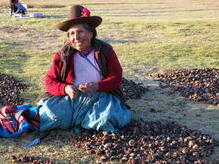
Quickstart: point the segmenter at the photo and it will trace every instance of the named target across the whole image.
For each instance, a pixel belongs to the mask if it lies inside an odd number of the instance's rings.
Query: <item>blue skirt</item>
[[[40,100],[38,104],[40,106],[39,110],[40,118],[40,131],[45,131],[53,129],[66,129],[73,128],[74,132],[79,132],[83,129],[86,129],[100,131],[116,132],[127,124],[131,121],[131,111],[116,97],[108,93],[100,92],[95,93],[79,93],[76,99],[72,100],[67,96],[54,96]]]

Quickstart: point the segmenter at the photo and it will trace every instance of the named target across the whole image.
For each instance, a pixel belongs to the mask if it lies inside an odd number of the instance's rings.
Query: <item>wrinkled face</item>
[[[93,33],[86,30],[83,26],[84,25],[79,24],[77,25],[75,25],[71,27],[68,31],[69,39],[72,45],[76,50],[80,51],[84,51],[88,50],[91,46],[91,40],[93,36]]]

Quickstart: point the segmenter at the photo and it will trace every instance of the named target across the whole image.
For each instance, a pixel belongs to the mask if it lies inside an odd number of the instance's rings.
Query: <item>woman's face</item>
[[[93,33],[86,30],[83,26],[84,25],[79,24],[77,25],[75,25],[70,28],[68,32],[69,34],[69,39],[72,45],[76,50],[81,51],[85,51],[89,49],[90,49],[91,45],[91,40],[93,36]]]

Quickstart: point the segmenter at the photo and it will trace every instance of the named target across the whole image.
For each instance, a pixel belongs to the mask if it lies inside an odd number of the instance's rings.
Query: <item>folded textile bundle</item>
[[[46,16],[41,13],[34,13],[32,14],[28,14],[30,15],[26,14],[25,15],[19,14],[13,14],[12,17],[15,18],[45,18]]]
[[[24,104],[26,105],[14,106],[4,106],[0,108],[0,137],[6,137],[10,138],[15,137],[22,136],[30,132],[38,129],[40,124],[39,109],[40,106],[33,107],[29,104]]]

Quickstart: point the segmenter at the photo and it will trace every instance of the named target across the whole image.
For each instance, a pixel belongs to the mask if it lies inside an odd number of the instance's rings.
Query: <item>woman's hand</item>
[[[87,93],[92,93],[97,92],[97,91],[99,87],[99,85],[97,83],[91,82],[89,83],[80,84],[78,89],[82,92]]]
[[[71,99],[75,99],[76,98],[78,94],[78,90],[75,86],[71,85],[67,85],[65,88],[65,92]]]

